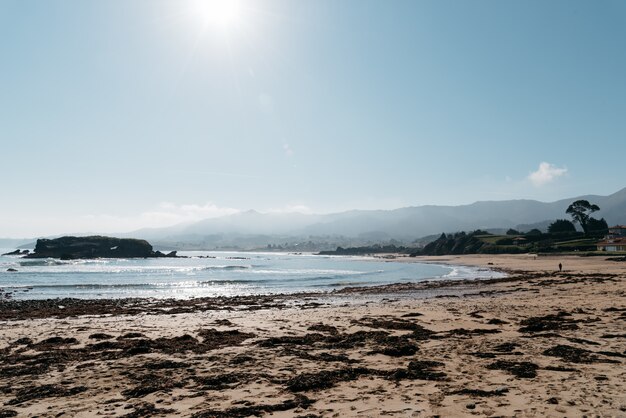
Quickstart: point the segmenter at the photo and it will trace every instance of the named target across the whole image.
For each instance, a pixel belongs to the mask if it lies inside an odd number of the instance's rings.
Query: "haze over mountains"
[[[600,206],[601,210],[593,215],[598,218],[604,217],[610,225],[626,223],[626,188],[608,196],[586,195],[546,203],[532,200],[484,201],[462,206],[436,206],[432,205],[402,208],[393,210],[358,210],[322,215],[294,213],[262,213],[251,211],[164,228],[139,230],[125,235],[149,240],[165,246],[183,248],[201,248],[232,247],[251,248],[273,244],[292,243],[309,241],[328,246],[372,243],[393,240],[411,242],[421,237],[444,232],[468,231],[478,229],[505,229],[512,228],[527,230],[536,227],[544,230],[553,219],[567,218],[565,211],[569,204],[578,199],[585,199]]]
[[[383,243],[411,244],[425,237],[436,236],[443,232],[447,233],[480,229],[503,232],[510,227],[524,232],[536,227],[544,231],[550,223],[556,219],[568,218],[565,211],[569,204],[578,199],[586,199],[602,208],[592,216],[599,218],[604,217],[609,225],[626,224],[626,188],[608,196],[586,195],[550,202],[531,200],[483,201],[461,206],[443,206],[429,205],[388,210],[357,210],[328,214],[276,213],[260,213],[254,210],[163,228],[143,229],[125,233],[103,235],[147,239],[159,250],[212,249],[254,249],[265,248],[269,245],[288,250],[314,251],[334,249],[338,246],[356,246]],[[0,239],[0,248],[31,248],[34,244],[34,239]],[[76,234],[69,231],[66,235],[94,235],[98,232]]]

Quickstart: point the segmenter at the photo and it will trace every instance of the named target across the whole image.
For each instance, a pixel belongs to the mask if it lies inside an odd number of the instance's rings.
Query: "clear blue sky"
[[[420,204],[462,204],[480,200],[527,198],[549,201],[582,194],[609,194],[626,186],[626,1],[495,1],[240,0],[235,8],[220,2],[203,5],[201,0],[108,0],[0,0],[0,126],[1,160],[0,236],[29,236],[68,232],[119,232],[244,210],[329,212],[351,209],[387,209]]]

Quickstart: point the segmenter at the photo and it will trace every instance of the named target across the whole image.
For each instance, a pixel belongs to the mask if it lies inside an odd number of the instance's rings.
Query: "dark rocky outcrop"
[[[26,258],[57,258],[69,260],[74,259],[113,258],[147,258],[170,257],[177,257],[175,251],[165,254],[159,251],[154,251],[152,246],[146,240],[132,239],[124,239],[101,236],[77,237],[67,236],[55,239],[38,239],[36,245],[34,252],[26,255]]]
[[[3,254],[2,255],[2,256],[21,255],[26,255],[30,253],[30,250],[21,250],[17,249],[14,251]]]

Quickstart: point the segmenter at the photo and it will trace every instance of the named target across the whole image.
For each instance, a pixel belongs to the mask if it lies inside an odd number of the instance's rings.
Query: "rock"
[[[476,404],[474,403],[468,403],[467,405],[466,403],[466,408],[472,410],[476,408]]]
[[[64,260],[101,258],[146,258],[169,257],[177,257],[176,251],[165,254],[159,251],[154,251],[152,246],[146,240],[132,239],[125,239],[101,236],[78,237],[66,236],[55,239],[38,239],[34,252],[26,255],[26,258],[58,258]]]
[[[28,250],[21,250],[17,249],[14,251],[2,254],[2,256],[21,255],[25,255],[29,254],[30,251]]]
[[[510,389],[506,386],[499,386],[501,387],[497,387],[494,391],[495,394],[503,394],[508,392],[509,390]]]
[[[9,268],[8,267],[7,272],[17,272],[18,270],[14,268]]]

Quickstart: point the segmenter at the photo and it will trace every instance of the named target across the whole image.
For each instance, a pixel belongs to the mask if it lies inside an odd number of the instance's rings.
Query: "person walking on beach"
[[[562,263],[559,263],[558,268],[559,266],[559,271],[562,272]]]

